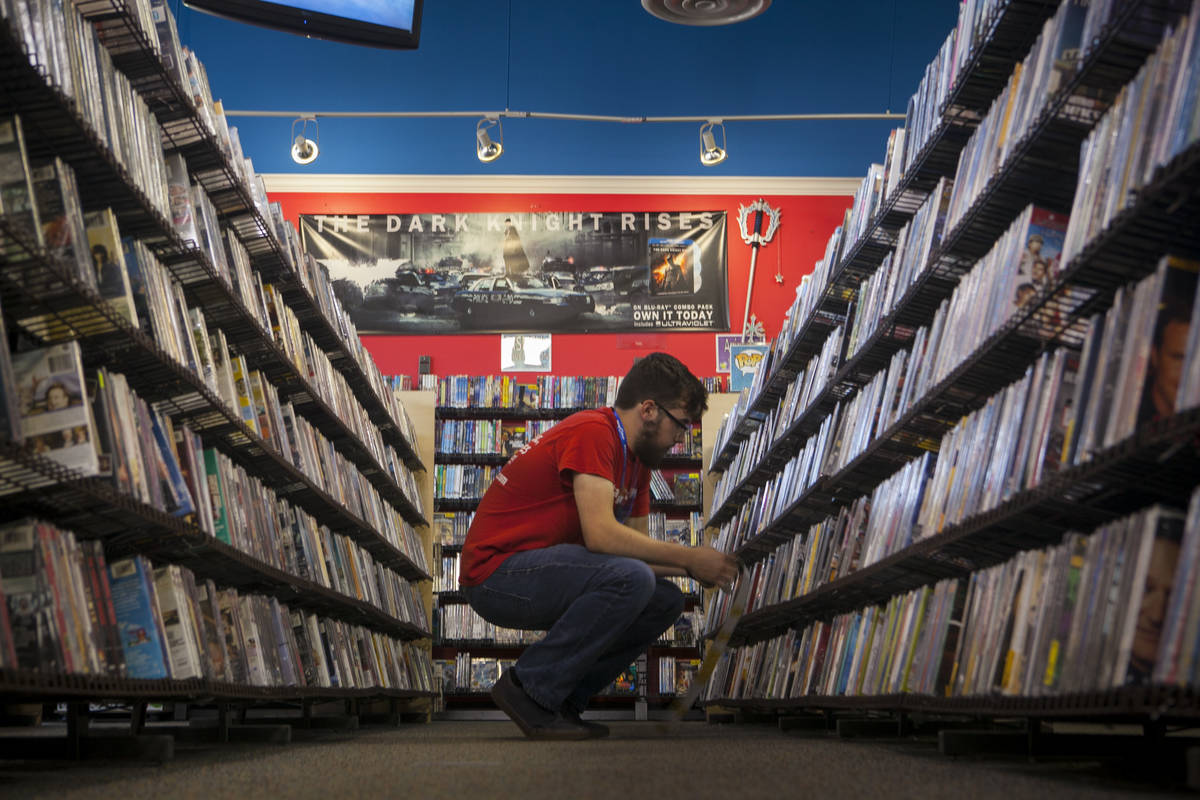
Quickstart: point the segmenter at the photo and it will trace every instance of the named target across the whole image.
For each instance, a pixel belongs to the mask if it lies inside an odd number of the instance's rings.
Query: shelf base
[[[358,730],[360,726],[360,717],[356,715],[321,715],[323,716],[263,718],[253,717],[253,724],[257,726],[282,726],[297,729],[339,730],[348,731]]]
[[[18,736],[0,738],[0,746],[6,759],[49,759],[58,760],[113,759],[164,762],[174,759],[175,738],[167,734],[148,735],[89,735],[80,737],[74,741],[68,736]]]
[[[1035,723],[1028,730],[943,730],[939,732],[938,741],[939,751],[944,755],[956,756],[977,755],[1018,755],[1032,758],[1045,757],[1071,757],[1094,758],[1126,757],[1142,761],[1160,761],[1167,762],[1182,758],[1190,761],[1200,757],[1191,755],[1192,751],[1200,752],[1194,738],[1094,733],[1043,733]]]
[[[174,734],[180,741],[197,742],[219,742],[240,743],[249,742],[286,745],[292,742],[292,726],[287,724],[238,724],[225,726],[206,724],[194,725],[176,730]]]
[[[823,716],[784,717],[778,719],[779,730],[786,733],[795,732],[828,732],[834,729],[834,721],[830,718]]]
[[[912,725],[907,715],[902,714],[894,718],[842,718],[836,720],[836,732],[839,738],[893,738],[906,736],[912,732]]]

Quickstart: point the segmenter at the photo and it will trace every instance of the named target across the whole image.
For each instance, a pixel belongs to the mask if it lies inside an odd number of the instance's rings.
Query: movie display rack
[[[0,302],[11,334],[28,346],[77,341],[88,375],[98,366],[121,372],[137,395],[175,425],[183,425],[275,495],[363,552],[389,586],[428,581],[428,525],[415,483],[430,478],[416,454],[410,423],[331,295],[296,269],[298,250],[279,236],[281,217],[270,219],[203,115],[208,114],[181,85],[160,54],[149,3],[89,0],[59,10],[42,9],[40,4],[6,4],[0,23],[0,116],[19,115],[29,159],[58,158],[73,170],[83,211],[112,208],[122,236],[138,238],[181,286],[188,307],[202,309],[208,326],[223,331],[232,347],[254,367],[356,474],[401,530],[359,515],[267,441],[194,370],[179,360],[74,274],[62,256],[39,245],[13,213],[0,214]],[[109,477],[83,475],[4,435],[0,445],[0,483],[5,521],[33,517],[62,527],[82,540],[99,540],[110,563],[134,555],[191,569],[197,580],[270,597],[292,609],[351,624],[404,643],[405,658],[415,659],[401,686],[383,684],[358,688],[314,685],[262,686],[215,680],[147,680],[103,674],[48,674],[13,666],[0,670],[0,692],[8,701],[70,699],[73,751],[78,756],[86,729],[86,699],[126,700],[134,703],[136,734],[148,701],[220,701],[223,739],[229,739],[228,711],[264,701],[297,700],[308,712],[316,699],[405,701],[436,696],[428,656],[416,644],[429,637],[428,608],[383,606],[367,597],[365,574],[341,589],[290,572],[274,554],[267,560],[246,549],[276,547],[268,541],[235,548],[205,530],[196,514],[176,517],[118,489]],[[146,170],[131,164],[139,146],[184,155],[192,182],[203,187],[217,212],[220,228],[237,238],[262,284],[271,284],[360,404],[364,420],[351,420],[306,373],[214,266],[211,252],[178,234],[154,192],[139,178]],[[43,52],[32,56],[20,29],[20,14],[75,14],[68,26],[91,26],[115,68],[150,111],[162,142],[130,142],[98,133],[77,98],[52,82]],[[381,463],[379,442],[363,439],[368,426],[403,461],[402,475]]]
[[[739,535],[730,549],[748,569],[766,575],[775,555],[805,545],[805,531],[863,504],[887,481],[916,473],[918,462],[932,463],[947,434],[1058,350],[1080,359],[1113,305],[1131,302],[1130,284],[1162,274],[1167,258],[1200,258],[1200,148],[1194,129],[1165,161],[1143,165],[1146,173],[1068,250],[1058,271],[997,327],[835,468],[825,468],[819,457],[840,446],[834,421],[898,355],[914,354],[917,331],[931,322],[1030,204],[1070,217],[1072,227],[1096,213],[1075,187],[1121,181],[1092,159],[1101,125],[1123,126],[1119,147],[1146,139],[1136,152],[1158,152],[1164,131],[1137,132],[1144,115],[1195,103],[1196,57],[1178,67],[1191,76],[1175,87],[1151,82],[1155,71],[1195,46],[1196,3],[1128,0],[1109,4],[1087,20],[1076,63],[1050,91],[991,172],[983,174],[973,195],[958,201],[916,276],[873,323],[873,333],[848,355],[844,342],[832,364],[817,360],[830,338],[854,327],[860,288],[895,251],[899,234],[947,178],[964,181],[959,157],[986,119],[1019,65],[1037,51],[1044,23],[1069,15],[1068,2],[980,4],[984,24],[966,26],[979,32],[949,91],[935,104],[937,120],[891,192],[848,212],[846,230],[863,213],[858,238],[832,241],[805,315],[790,321],[793,335],[775,344],[764,378],[744,394],[722,430],[709,468],[725,481],[707,524],[718,528],[746,518],[753,503],[769,504],[784,469],[819,437],[826,437],[798,495]],[[1150,683],[1039,694],[944,696],[944,687],[861,694],[834,681],[797,693],[785,675],[782,636],[797,642],[814,625],[840,624],[842,634],[854,629],[848,619],[948,579],[965,582],[1061,540],[1067,531],[1098,532],[1157,503],[1187,510],[1200,473],[1198,409],[1178,407],[1174,413],[1142,425],[1120,441],[1098,443],[1086,460],[1066,463],[997,503],[932,532],[918,532],[875,559],[808,580],[806,591],[750,609],[733,630],[734,649],[709,686],[708,704],[786,714],[812,710],[892,711],[902,715],[924,712],[994,717],[1123,719],[1153,725],[1200,716],[1194,685]],[[777,420],[781,400],[813,364],[821,367],[824,384],[786,424],[764,437],[762,427]],[[714,596],[710,632],[731,606],[731,592]],[[837,642],[852,682],[860,667],[853,648]],[[769,644],[757,661],[738,661],[738,653]],[[989,455],[993,462],[1009,456],[1002,448]],[[921,127],[911,106],[907,125]],[[1105,120],[1114,107],[1126,117]]]

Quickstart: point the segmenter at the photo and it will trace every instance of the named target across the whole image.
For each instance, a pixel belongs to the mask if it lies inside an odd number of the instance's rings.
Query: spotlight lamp
[[[501,156],[503,152],[503,138],[502,125],[499,118],[485,117],[477,123],[476,140],[476,153],[480,161],[486,163],[492,162]],[[499,135],[499,141],[493,141],[488,132],[491,127],[495,127]]]
[[[700,160],[703,166],[714,166],[724,161],[727,157],[724,124],[719,120],[710,120],[702,125],[700,129]],[[714,125],[719,125],[722,139],[720,146],[717,145],[713,131]]]
[[[298,164],[305,165],[312,163],[319,155],[319,133],[315,116],[305,116],[295,120],[292,125],[291,150],[292,159]],[[307,138],[307,126],[311,122],[313,126],[314,139]],[[299,132],[296,131],[299,125]]]

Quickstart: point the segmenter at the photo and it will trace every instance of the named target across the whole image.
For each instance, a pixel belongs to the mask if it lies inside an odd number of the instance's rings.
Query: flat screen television
[[[417,49],[419,42],[420,20],[423,0],[294,0],[289,3],[278,3],[265,0],[183,0],[188,7],[233,20],[310,37],[346,43],[393,49]]]

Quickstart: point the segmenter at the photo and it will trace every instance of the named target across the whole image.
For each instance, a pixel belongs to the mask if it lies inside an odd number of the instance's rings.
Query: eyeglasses
[[[690,430],[690,424],[685,424],[676,417],[663,406],[656,402],[656,406],[683,432]]]

